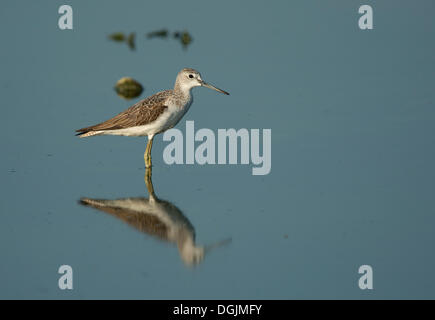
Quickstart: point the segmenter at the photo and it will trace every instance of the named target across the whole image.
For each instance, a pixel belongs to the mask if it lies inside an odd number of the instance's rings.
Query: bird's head
[[[176,82],[176,86],[178,85],[181,90],[190,90],[194,87],[201,86],[209,88],[217,91],[224,94],[229,95],[229,93],[214,86],[205,82],[202,78],[200,73],[197,71],[193,69],[189,68],[183,68],[178,74]]]

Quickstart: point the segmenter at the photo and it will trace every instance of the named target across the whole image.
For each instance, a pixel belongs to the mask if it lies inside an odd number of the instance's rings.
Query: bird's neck
[[[175,84],[173,90],[175,95],[186,101],[190,100],[191,98],[191,91],[192,87],[184,86],[179,82],[177,80]]]

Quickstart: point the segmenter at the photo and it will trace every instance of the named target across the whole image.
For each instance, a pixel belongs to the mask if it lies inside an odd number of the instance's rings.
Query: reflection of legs
[[[150,197],[155,197],[154,190],[152,182],[152,171],[151,167],[147,168],[146,167],[145,176],[145,181]]]
[[[148,141],[146,149],[144,156],[145,166],[146,168],[150,168],[152,166],[151,157],[151,152],[153,141],[153,136],[149,137],[148,136]]]

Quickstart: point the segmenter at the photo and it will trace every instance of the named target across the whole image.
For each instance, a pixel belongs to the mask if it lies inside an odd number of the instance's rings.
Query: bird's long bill
[[[203,81],[201,84],[203,86],[217,91],[224,94],[229,95],[229,93],[212,85],[207,83]]]

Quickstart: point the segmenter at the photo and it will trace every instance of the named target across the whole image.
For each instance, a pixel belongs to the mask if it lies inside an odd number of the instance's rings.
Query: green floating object
[[[123,77],[117,82],[114,88],[118,95],[122,98],[129,100],[137,97],[140,96],[143,91],[143,88],[141,84],[135,80],[129,77]]]
[[[186,31],[182,31],[184,32],[175,32],[173,37],[179,39],[184,49],[185,49],[190,45],[193,40],[193,39],[189,33]]]
[[[110,39],[117,42],[121,42],[125,41],[126,37],[125,37],[124,33],[120,32],[115,32],[117,33],[113,33],[109,35],[109,39]]]
[[[147,34],[147,38],[151,39],[152,38],[158,37],[159,38],[166,38],[168,35],[168,30],[166,29],[161,29],[156,31],[150,32]]]
[[[135,45],[135,34],[134,32],[130,33],[127,37],[124,33],[118,32],[117,32],[109,35],[109,39],[116,42],[126,42],[127,44],[131,50],[135,50],[136,46]]]
[[[127,39],[127,43],[128,45],[131,50],[135,50],[136,46],[135,45],[135,34],[134,32],[130,34]]]

